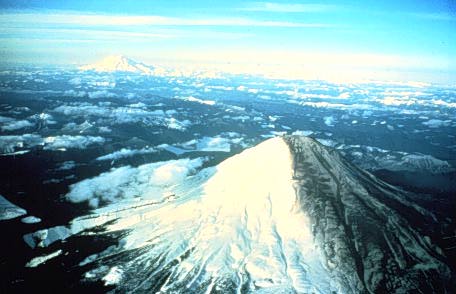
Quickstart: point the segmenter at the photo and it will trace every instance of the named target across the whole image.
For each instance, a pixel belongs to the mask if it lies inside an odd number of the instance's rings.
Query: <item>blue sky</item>
[[[91,62],[110,54],[123,54],[138,60],[151,63],[169,62],[173,63],[212,64],[222,63],[283,66],[283,68],[303,66],[310,70],[340,70],[355,69],[359,71],[399,77],[429,80],[456,81],[456,5],[454,1],[282,1],[267,2],[229,1],[133,1],[129,0],[119,1],[62,1],[0,0],[0,56],[3,63],[36,63],[79,64]]]

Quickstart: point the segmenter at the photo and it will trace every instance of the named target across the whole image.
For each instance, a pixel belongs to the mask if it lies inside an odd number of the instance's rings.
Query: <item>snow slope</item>
[[[441,252],[424,233],[423,224],[435,221],[433,215],[409,201],[408,193],[388,185],[345,161],[336,151],[306,137],[298,136],[273,138],[228,159],[216,166],[204,169],[188,160],[165,162],[144,167],[119,169],[116,174],[126,170],[133,176],[119,185],[119,195],[115,194],[116,185],[110,184],[116,200],[98,208],[90,215],[75,219],[67,228],[55,227],[48,230],[66,234],[44,234],[40,231],[25,237],[31,246],[45,246],[56,241],[55,236],[65,238],[83,231],[87,234],[101,234],[123,232],[118,244],[82,260],[81,266],[91,265],[92,269],[83,276],[88,280],[101,280],[107,285],[116,285],[115,292],[154,293],[370,293],[449,292],[452,286],[450,269],[444,264]],[[102,196],[101,183],[110,181],[106,173],[97,177],[74,184],[67,198],[90,202]],[[174,180],[165,181],[157,180],[170,174]],[[52,240],[37,240],[41,236],[54,236]]]

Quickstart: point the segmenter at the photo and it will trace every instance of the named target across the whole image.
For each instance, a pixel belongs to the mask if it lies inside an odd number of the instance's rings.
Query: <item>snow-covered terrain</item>
[[[86,280],[102,280],[107,285],[116,285],[115,292],[207,293],[216,290],[226,293],[352,293],[371,292],[449,291],[451,287],[451,271],[443,261],[441,250],[426,237],[420,234],[421,225],[410,223],[416,216],[431,223],[435,221],[433,214],[411,202],[408,194],[383,182],[349,164],[334,151],[307,137],[293,136],[284,138],[273,138],[228,159],[213,168],[201,169],[201,160],[165,162],[136,168],[121,168],[74,185],[66,197],[72,201],[88,201],[94,208],[102,201],[107,201],[108,206],[94,210],[92,214],[77,218],[67,227],[55,227],[23,237],[32,246],[48,246],[82,231],[89,232],[103,226],[102,234],[125,231],[117,246],[87,257],[79,266],[94,265],[84,276]],[[35,266],[62,253],[58,251],[29,261],[28,266]],[[405,214],[398,213],[398,209],[405,210]]]
[[[454,216],[456,185],[456,90],[454,86],[408,82],[338,83],[314,80],[290,80],[212,72],[199,69],[166,68],[158,64],[148,66],[124,57],[116,57],[84,68],[17,67],[0,69],[0,191],[3,208],[0,228],[6,237],[0,269],[5,269],[3,285],[7,293],[64,292],[71,288],[76,292],[101,293],[117,288],[120,293],[138,286],[148,292],[154,285],[167,293],[187,289],[186,293],[219,288],[242,292],[275,293],[286,291],[331,293],[335,292],[392,292],[418,285],[421,290],[446,288],[447,264],[453,274],[456,268],[456,220]],[[276,138],[293,134],[310,137],[328,148],[314,142]],[[368,175],[352,165],[365,169],[376,177]]]
[[[120,55],[112,55],[114,56],[109,56],[98,62],[91,64],[79,67],[80,70],[85,71],[110,72],[129,72],[147,74],[152,74],[154,69],[141,63],[136,62],[124,56]]]
[[[18,217],[27,214],[26,210],[23,209],[17,206],[10,202],[1,195],[0,196],[0,220],[6,220]]]

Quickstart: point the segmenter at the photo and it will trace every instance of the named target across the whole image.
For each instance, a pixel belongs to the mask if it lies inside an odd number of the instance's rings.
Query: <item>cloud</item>
[[[406,13],[406,15],[426,20],[435,21],[452,21],[456,20],[456,16],[455,14],[445,13]]]
[[[22,134],[24,135],[12,136],[0,136],[0,151],[5,154],[14,152],[19,149],[41,145],[43,144],[43,140],[40,135],[28,134]]]
[[[183,120],[179,120],[173,117],[169,117],[171,113],[166,113],[161,110],[156,110],[150,111],[142,108],[124,107],[107,107],[94,105],[86,103],[82,103],[78,105],[61,105],[54,109],[54,111],[69,116],[82,117],[86,118],[90,116],[107,119],[106,123],[114,125],[115,124],[136,123],[141,122],[150,126],[161,126],[182,131],[191,125],[190,121],[185,119]],[[100,98],[104,95],[98,95],[96,96]],[[91,95],[93,99],[95,96]]]
[[[24,128],[28,128],[34,126],[34,124],[27,120],[21,120],[17,121],[14,121],[10,122],[0,128],[4,131],[13,131],[18,130]]]
[[[112,160],[116,160],[124,158],[132,157],[138,155],[143,155],[152,153],[156,152],[156,150],[152,148],[132,149],[126,148],[122,148],[121,150],[96,158],[96,160],[101,161]]]
[[[267,12],[288,13],[321,12],[325,12],[334,10],[338,7],[334,5],[320,4],[294,4],[266,2],[253,2],[243,8],[238,9],[244,11],[263,12]]]
[[[434,128],[445,127],[450,126],[450,125],[452,121],[450,120],[449,120],[431,119],[430,120],[423,122],[422,123],[422,124],[427,126],[430,128]]]
[[[185,159],[173,160],[142,165],[138,167],[123,166],[101,174],[99,176],[79,182],[70,186],[70,192],[65,196],[68,200],[76,203],[88,201],[89,205],[95,208],[99,206],[102,202],[109,203],[124,199],[130,199],[138,196],[147,197],[158,198],[162,197],[164,188],[169,185],[178,183],[203,166],[204,158],[189,159]]]
[[[106,90],[102,90],[98,91],[90,92],[88,94],[89,98],[95,99],[104,98],[113,98],[117,97],[117,95],[113,93],[109,92]]]
[[[77,136],[61,135],[63,136],[48,137],[44,139],[45,146],[44,149],[49,150],[54,150],[70,148],[74,148],[81,149],[85,148],[90,145],[95,144],[101,144],[105,142],[104,138],[97,136],[98,137],[90,136]]]
[[[62,14],[50,13],[7,13],[0,16],[0,24],[7,26],[12,26],[15,24],[25,24],[23,23],[46,25],[74,25],[83,27],[98,26],[195,26],[233,26],[266,27],[331,27],[327,24],[278,21],[259,20],[247,18],[186,18],[155,16],[131,16],[69,13],[60,13]]]
[[[182,99],[192,102],[196,102],[201,104],[210,105],[210,106],[215,105],[216,102],[212,100],[205,100],[193,97],[194,96],[188,96],[190,97],[186,97]]]
[[[335,118],[332,116],[327,116],[323,118],[324,122],[327,126],[333,127],[335,122]]]

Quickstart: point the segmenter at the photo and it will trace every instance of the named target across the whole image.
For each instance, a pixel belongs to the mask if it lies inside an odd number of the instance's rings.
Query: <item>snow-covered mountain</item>
[[[112,55],[114,56],[109,56],[105,58],[98,62],[91,64],[79,67],[80,70],[86,71],[109,72],[129,72],[147,74],[153,74],[154,68],[146,65],[142,63],[137,62],[122,55]]]
[[[184,66],[178,68],[166,66],[151,66],[133,60],[122,55],[111,55],[95,63],[78,67],[79,70],[86,71],[121,73],[123,72],[166,77],[186,77],[209,78],[217,78],[221,76],[220,72],[207,69],[201,69],[196,66]]]
[[[25,235],[24,240],[32,247],[45,247],[57,240],[82,232],[86,234],[108,234],[123,232],[117,246],[112,246],[101,252],[88,257],[79,264],[93,268],[83,276],[88,280],[102,280],[107,285],[116,285],[116,292],[153,293],[447,293],[454,287],[451,269],[445,264],[442,252],[426,234],[429,230],[425,225],[435,222],[434,215],[409,200],[411,195],[379,180],[349,163],[334,150],[306,137],[298,136],[273,138],[228,159],[214,167],[202,169],[204,159],[182,159],[133,167],[122,167],[72,185],[66,198],[74,202],[105,203],[109,205],[95,209],[91,215],[77,218],[68,227],[60,226]]]

